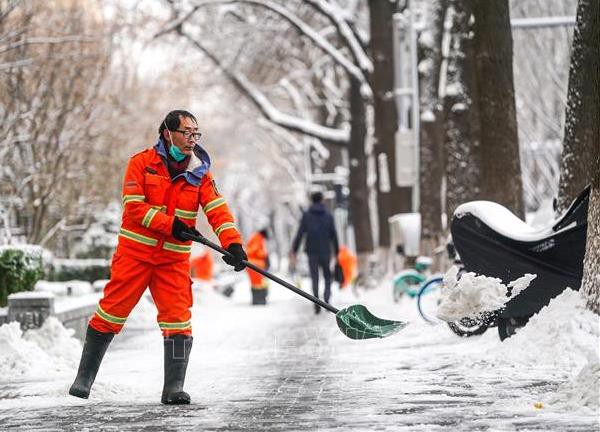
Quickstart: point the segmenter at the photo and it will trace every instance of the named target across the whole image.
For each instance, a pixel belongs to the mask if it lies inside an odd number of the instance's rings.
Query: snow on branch
[[[290,81],[286,79],[281,79],[280,84],[287,93],[291,99],[297,111],[301,113],[305,118],[308,117],[308,112],[304,104],[304,99],[298,90]],[[319,154],[323,159],[329,159],[330,153],[324,145],[317,139],[311,139],[311,145]]]
[[[302,154],[303,146],[297,139],[284,128],[278,126],[273,123],[262,118],[260,118],[258,124],[266,129],[272,141],[276,143],[280,140],[282,140],[291,147],[296,152]],[[297,182],[301,182],[304,176],[291,161],[289,155],[281,155],[274,153],[272,150],[268,149],[264,153],[269,155],[275,162],[285,170],[293,181]]]
[[[191,10],[180,18],[175,20],[167,27],[163,29],[154,36],[156,38],[169,32],[176,30],[180,31],[183,24],[188,21],[202,6],[234,4],[248,4],[265,8],[277,14],[286,20],[300,32],[306,36],[319,48],[328,54],[351,75],[362,83],[366,82],[365,77],[362,70],[351,61],[339,50],[330,43],[318,32],[288,9],[274,2],[267,0],[204,0],[206,1],[196,2]],[[362,50],[359,43],[354,37],[350,28],[346,25],[348,32],[352,35],[352,39],[356,41],[356,45]]]
[[[0,47],[0,54],[19,48],[26,45],[45,44],[58,44],[80,42],[88,43],[93,42],[98,42],[98,38],[91,36],[84,36],[74,35],[72,36],[50,37],[51,36],[39,37],[28,37],[12,43]]]
[[[361,41],[357,39],[357,35],[349,24],[346,19],[347,13],[337,5],[323,0],[305,0],[305,2],[311,5],[320,12],[334,24],[343,40],[345,41],[352,54],[355,61],[366,76],[373,72],[373,64],[369,57],[365,51],[364,46]]]
[[[186,38],[217,65],[240,91],[248,96],[266,118],[279,126],[336,144],[341,145],[346,145],[349,140],[349,129],[338,129],[326,127],[315,123],[309,120],[303,119],[287,114],[283,113],[273,106],[267,97],[261,92],[243,75],[228,68],[211,52],[203,45],[195,39],[182,31],[182,35]]]

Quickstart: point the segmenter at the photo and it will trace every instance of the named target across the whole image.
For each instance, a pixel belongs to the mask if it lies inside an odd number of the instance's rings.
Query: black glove
[[[173,237],[182,242],[190,240],[189,238],[183,236],[184,233],[189,234],[195,236],[200,236],[200,234],[195,228],[187,226],[186,224],[176,217],[175,218],[172,227],[172,233]]]
[[[270,268],[270,260],[268,254],[265,258],[265,270],[269,270]]]
[[[222,259],[228,264],[234,267],[234,271],[238,272],[242,270],[246,267],[242,262],[243,260],[247,260],[247,256],[241,244],[237,243],[233,243],[226,249],[232,256],[223,256]]]

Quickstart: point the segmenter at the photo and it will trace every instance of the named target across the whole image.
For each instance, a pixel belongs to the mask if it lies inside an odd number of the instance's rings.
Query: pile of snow
[[[48,292],[58,295],[73,295],[77,296],[91,293],[94,291],[90,282],[77,280],[61,282],[56,282],[41,280],[36,282],[34,289],[35,291]]]
[[[600,318],[592,312],[586,308],[586,302],[581,293],[568,288],[563,293],[555,298],[530,319],[526,326],[518,330],[516,334],[499,345],[493,352],[500,358],[521,363],[535,364],[541,361],[563,368],[573,368],[578,370],[592,359],[598,359],[600,355],[600,348],[598,344],[600,337]]]
[[[485,312],[492,312],[502,308],[506,303],[524,290],[537,275],[527,274],[505,286],[498,278],[479,276],[471,272],[465,273],[458,279],[459,268],[453,265],[444,276],[444,288],[441,294],[441,302],[438,308],[437,317],[442,320],[450,322],[459,320],[464,317],[470,317],[475,318]]]
[[[84,308],[87,309],[95,309],[101,297],[101,293],[92,293],[79,296],[63,296],[56,298],[54,305],[54,310],[55,314],[61,314],[66,312]]]
[[[526,326],[518,330],[516,334],[490,350],[487,354],[494,362],[507,362],[517,366],[521,364],[528,367],[542,363],[546,366],[551,365],[556,370],[570,370],[575,374],[570,381],[559,388],[556,394],[551,394],[545,402],[558,408],[573,409],[585,408],[597,412],[600,408],[599,394],[600,388],[600,345],[600,317],[586,308],[586,301],[580,292],[568,288],[530,319]]]
[[[92,283],[92,287],[94,292],[102,292],[109,281],[109,279],[101,279],[97,280]]]
[[[77,367],[82,347],[80,342],[72,336],[72,331],[65,329],[59,321],[50,316],[40,329],[22,332],[18,322],[13,322],[0,326],[0,376],[11,379],[20,378],[48,377],[56,373],[72,372]]]
[[[52,264],[56,273],[60,273],[69,270],[84,270],[90,267],[106,267],[110,266],[110,260],[102,258],[81,258],[77,259],[63,258],[55,258],[52,260]]]
[[[576,411],[582,408],[589,410],[593,414],[600,412],[600,362],[597,357],[595,360],[590,360],[576,376],[570,381],[562,385],[555,394],[550,395],[546,403],[565,410]]]

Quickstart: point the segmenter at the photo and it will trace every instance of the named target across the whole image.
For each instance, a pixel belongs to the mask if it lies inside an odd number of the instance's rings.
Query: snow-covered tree
[[[399,213],[406,213],[412,211],[411,188],[398,186],[395,179],[396,166],[396,132],[398,128],[398,115],[394,93],[394,63],[393,16],[398,10],[398,1],[392,1],[382,2],[378,0],[369,0],[370,33],[370,48],[373,61],[373,72],[371,80],[373,92],[374,124],[374,145],[373,150],[377,175],[377,205],[379,240],[379,247],[387,250],[390,246],[390,233],[388,219],[393,215]]]
[[[63,223],[68,219],[86,183],[88,173],[85,167],[90,162],[92,153],[88,147],[96,131],[93,126],[99,109],[93,104],[109,60],[109,45],[101,32],[101,18],[95,4],[74,1],[57,4],[15,1],[3,2],[0,23],[5,36],[0,43],[1,70],[0,91],[0,121],[2,128],[0,143],[0,195],[3,199],[6,213],[10,216],[18,213],[27,240],[34,243],[41,242],[53,225]]]
[[[598,50],[599,38],[599,2],[594,0],[579,0],[577,12],[577,23],[574,35],[569,73],[568,94],[562,157],[561,161],[558,203],[558,211],[565,210],[586,185],[590,183],[594,177],[596,170],[594,157],[590,157],[596,150],[598,142],[599,107],[600,89],[598,78],[598,71],[600,67],[600,55]]]
[[[597,148],[595,152],[596,156],[596,174],[592,186],[591,197],[589,205],[586,252],[584,263],[584,272],[582,284],[584,293],[588,300],[588,307],[596,313],[600,315],[600,152],[599,135],[597,130],[596,137]]]
[[[451,35],[444,100],[445,122],[445,162],[446,184],[446,213],[450,219],[456,207],[464,202],[480,198],[481,168],[480,154],[479,113],[474,58],[472,15],[471,2],[462,0],[452,0],[450,12],[451,16]]]
[[[445,101],[446,117],[446,163],[447,195],[446,204],[447,214],[451,216],[456,206],[465,201],[475,199],[487,199],[504,205],[520,216],[524,215],[521,171],[515,107],[512,61],[512,44],[508,1],[477,1],[455,0],[451,2],[453,14],[452,35]]]
[[[505,206],[519,216],[524,217],[523,193],[515,102],[513,71],[513,51],[508,0],[487,1],[480,0],[473,2],[474,32],[474,53],[480,126],[482,174],[480,188],[482,198],[494,201]]]
[[[436,0],[427,3],[427,7],[424,19],[424,27],[419,34],[419,41],[420,123],[420,202],[421,224],[424,254],[431,254],[431,250],[438,242],[443,231],[442,224],[442,181],[444,174],[444,115],[439,91],[442,60],[442,43],[446,16],[449,0]]]
[[[574,36],[569,81],[569,87],[565,131],[565,137],[561,175],[561,193],[562,207],[571,201],[571,194],[576,194],[587,183],[592,183],[591,201],[589,205],[586,252],[584,264],[583,290],[588,299],[588,306],[600,315],[600,124],[598,117],[600,110],[600,57],[598,53],[598,42],[600,38],[600,2],[593,0],[580,0],[577,11],[577,23]]]

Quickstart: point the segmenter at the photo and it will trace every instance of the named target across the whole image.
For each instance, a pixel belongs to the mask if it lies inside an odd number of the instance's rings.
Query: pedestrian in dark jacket
[[[334,219],[323,203],[323,193],[317,192],[311,195],[312,204],[307,211],[303,214],[299,228],[292,245],[291,259],[294,261],[303,238],[306,237],[305,244],[305,252],[307,253],[314,296],[319,297],[319,268],[321,269],[325,283],[323,298],[328,304],[330,296],[331,279],[330,262],[332,256],[337,256],[338,252],[338,241],[334,223]],[[315,313],[319,314],[321,307],[315,304]]]

